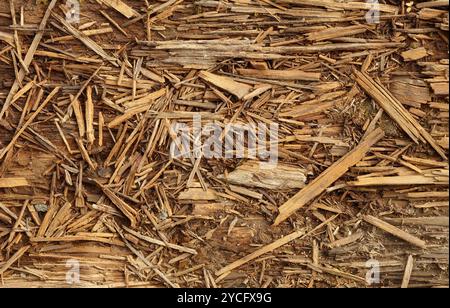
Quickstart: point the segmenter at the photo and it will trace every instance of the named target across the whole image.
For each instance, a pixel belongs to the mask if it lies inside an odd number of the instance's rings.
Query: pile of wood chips
[[[374,4],[361,0],[80,0],[79,22],[65,1],[7,0],[0,2],[0,287],[9,287],[335,287],[443,287],[448,285],[449,195],[449,82],[448,1],[379,0],[379,16],[373,12]],[[183,122],[193,137],[195,115],[201,115],[202,125],[210,121],[224,128],[234,124],[278,124],[278,164],[265,169],[263,159],[195,156],[174,158],[169,151],[177,138],[172,125]]]

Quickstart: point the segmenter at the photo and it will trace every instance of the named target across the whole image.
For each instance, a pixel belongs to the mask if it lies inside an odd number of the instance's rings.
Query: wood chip
[[[418,247],[425,249],[426,247],[426,242],[394,226],[375,217],[368,215],[364,216],[365,221],[385,231]]]
[[[371,147],[384,137],[384,132],[379,128],[370,134],[354,149],[330,167],[318,177],[310,183],[292,198],[282,205],[279,209],[279,214],[275,220],[274,224],[277,225],[284,221],[296,211],[318,196],[333,183],[348,171],[348,169],[358,163],[364,157]]]

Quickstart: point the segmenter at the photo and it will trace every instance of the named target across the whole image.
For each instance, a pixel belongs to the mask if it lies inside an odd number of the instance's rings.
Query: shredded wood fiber
[[[354,0],[263,0],[233,1],[173,0],[167,1],[81,0],[79,16],[71,13],[62,0],[40,1],[9,0],[0,2],[0,287],[259,287],[263,288],[338,287],[448,287],[449,99],[448,1],[380,1],[378,21],[369,20],[372,4]],[[375,259],[381,265],[380,281],[373,285],[366,279],[367,261]],[[74,261],[80,263],[79,281],[68,281],[66,275]],[[251,143],[262,131],[274,133],[264,135],[256,147]],[[201,144],[192,151],[180,137],[180,131],[190,144]],[[219,151],[210,152],[212,146],[219,145]],[[213,144],[206,142],[214,132]],[[237,126],[248,131],[233,131]],[[231,142],[233,148],[222,148]]]

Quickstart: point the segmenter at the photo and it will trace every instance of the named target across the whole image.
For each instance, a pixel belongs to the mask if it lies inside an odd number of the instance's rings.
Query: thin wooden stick
[[[425,241],[422,240],[392,225],[373,216],[367,215],[365,217],[364,215],[364,220],[369,223],[389,233],[414,245],[423,249],[426,249],[427,246]]]

